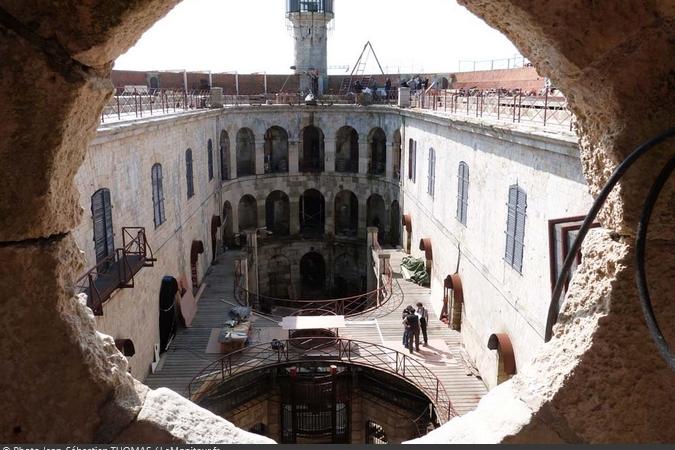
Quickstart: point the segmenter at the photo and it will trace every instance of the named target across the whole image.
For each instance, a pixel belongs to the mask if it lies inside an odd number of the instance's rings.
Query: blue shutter
[[[507,221],[505,260],[515,269],[519,272],[522,272],[524,248],[525,223],[527,203],[527,194],[517,185],[512,185],[509,190],[509,197]]]
[[[93,220],[93,228],[96,259],[97,264],[114,253],[114,237],[112,220],[111,199],[109,189],[100,189],[93,194],[91,198],[91,208]]]
[[[458,174],[458,183],[457,206],[457,211],[456,216],[459,222],[466,226],[467,222],[468,206],[469,175],[469,169],[467,164],[463,161],[459,163]]]

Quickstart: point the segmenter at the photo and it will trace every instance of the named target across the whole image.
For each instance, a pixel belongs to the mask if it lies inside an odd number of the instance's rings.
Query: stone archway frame
[[[500,364],[503,364],[503,368],[506,375],[511,376],[516,374],[516,365],[513,346],[507,333],[495,333],[490,336],[487,343],[487,348],[491,350],[497,350],[499,356]]]
[[[15,413],[0,419],[2,441],[198,441],[200,437],[215,442],[271,442],[245,433],[166,390],[149,391],[126,374],[126,365],[109,338],[97,336],[91,316],[67,287],[82,266],[71,232],[81,219],[73,179],[96,128],[97,118],[112,89],[108,77],[113,61],[136,41],[145,30],[177,4],[177,0],[69,2],[61,8],[16,2],[8,7],[2,27],[8,30],[8,45],[0,46],[0,55],[7,63],[0,91],[10,113],[0,125],[0,156],[10,163],[0,169],[0,261],[0,289],[11,294],[2,328],[22,342],[29,357],[23,362],[10,352],[1,379],[14,397],[2,402]],[[511,406],[537,392],[515,424],[512,410],[486,417],[480,409],[464,417],[461,431],[452,422],[433,433],[444,441],[590,441],[674,441],[675,427],[663,427],[662,421],[673,402],[672,377],[651,344],[641,318],[632,275],[633,229],[648,184],[673,150],[671,146],[652,153],[629,174],[602,213],[599,221],[614,234],[590,236],[584,252],[585,260],[572,283],[554,337],[533,364],[528,378],[522,372],[487,400],[486,404],[506,392]],[[673,11],[666,1],[562,2],[458,0],[486,22],[506,34],[539,70],[566,93],[582,134],[582,162],[592,192],[597,192],[613,166],[639,143],[672,124],[675,92],[668,88],[673,68]],[[673,265],[672,215],[662,203],[658,204],[649,231],[660,237],[660,248],[650,249],[647,264],[657,274]],[[654,303],[664,309],[664,329],[675,330],[671,320],[674,303],[669,301],[671,279],[653,277]],[[621,399],[612,396],[620,385],[638,379]],[[47,388],[52,408],[40,408],[46,395],[38,386]],[[4,158],[21,148],[23,158]],[[35,323],[50,323],[35,335]],[[24,315],[20,305],[30,305],[32,314]],[[621,361],[630,361],[619,371],[611,370]],[[25,267],[39,268],[39,285],[34,272]],[[662,198],[672,198],[670,187]],[[499,426],[509,419],[510,429]],[[44,342],[52,343],[46,353]]]

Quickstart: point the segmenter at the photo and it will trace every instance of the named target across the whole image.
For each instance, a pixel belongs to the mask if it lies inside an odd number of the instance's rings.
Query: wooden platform
[[[471,370],[466,367],[460,354],[460,334],[451,330],[434,315],[430,306],[430,290],[404,280],[400,273],[400,262],[405,255],[399,251],[391,251],[391,262],[397,284],[400,289],[397,296],[381,310],[360,317],[347,320],[347,327],[339,331],[341,337],[361,340],[383,345],[409,354],[402,344],[403,325],[401,319],[402,310],[408,305],[414,305],[419,301],[423,302],[429,311],[429,346],[420,348],[413,356],[423,362],[441,381],[451,398],[456,411],[461,415],[475,408],[479,400],[487,391],[481,380],[473,375]],[[233,282],[234,252],[218,256],[218,264],[211,267],[204,281],[207,285],[198,305],[198,310],[191,328],[179,330],[168,351],[164,354],[156,372],[147,377],[146,384],[153,388],[167,387],[185,396],[188,384],[195,375],[210,362],[219,358],[219,354],[207,354],[206,350],[212,329],[220,327],[230,308],[236,304],[233,295]],[[275,338],[286,339],[288,334],[278,325],[278,321],[254,316],[252,339],[254,343],[268,342]]]

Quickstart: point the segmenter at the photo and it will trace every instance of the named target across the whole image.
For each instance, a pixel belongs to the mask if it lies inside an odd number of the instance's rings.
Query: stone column
[[[255,154],[255,171],[256,175],[261,175],[265,174],[264,153],[264,141],[256,145]]]
[[[387,146],[386,155],[385,175],[388,180],[394,180],[393,173],[393,165],[394,153],[398,145],[393,142]]]
[[[368,135],[359,135],[359,174],[367,175],[368,171]]]
[[[335,173],[335,162],[337,150],[336,149],[336,139],[329,139],[327,137],[324,141],[324,171],[327,173]]]
[[[295,175],[299,173],[299,140],[289,140],[289,147],[288,152],[289,154],[288,159],[289,175]]]
[[[295,235],[299,235],[300,231],[299,210],[299,197],[292,197],[289,199],[290,215],[290,220],[289,229],[290,235],[294,236]]]
[[[258,199],[256,200],[257,212],[257,227],[260,228],[264,228],[266,225],[266,204],[265,199]]]

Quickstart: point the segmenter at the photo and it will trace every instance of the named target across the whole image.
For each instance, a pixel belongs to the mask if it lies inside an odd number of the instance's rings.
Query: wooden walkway
[[[415,305],[419,300],[426,305],[430,316],[428,329],[429,347],[420,346],[420,353],[414,352],[413,357],[424,363],[441,381],[449,395],[456,412],[461,415],[475,408],[479,400],[487,391],[484,385],[463,362],[460,353],[460,334],[451,330],[436,317],[430,306],[430,290],[404,280],[400,274],[400,262],[405,254],[399,251],[391,251],[391,262],[399,292],[383,309],[364,316],[348,320],[346,329],[340,331],[340,336],[379,344],[409,354],[402,344],[403,326],[401,322],[402,310],[408,305]],[[152,388],[167,387],[185,396],[187,385],[196,374],[207,365],[222,356],[216,353],[205,353],[212,330],[221,326],[229,310],[236,302],[233,296],[233,280],[234,252],[218,256],[217,264],[211,267],[205,279],[206,287],[199,301],[198,310],[191,328],[180,329],[167,352],[163,355],[156,372],[148,376],[145,383]],[[260,317],[254,317],[253,343],[268,342],[275,338],[284,339],[288,336],[275,321]]]

